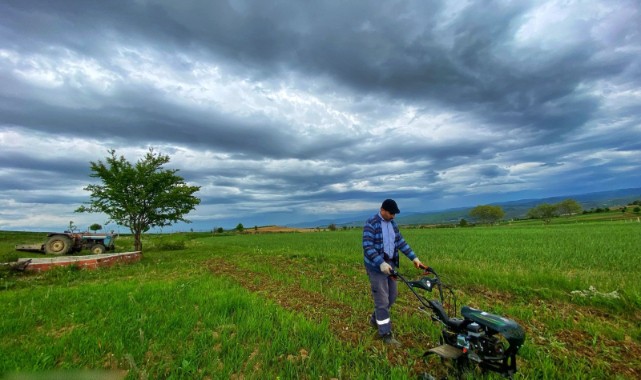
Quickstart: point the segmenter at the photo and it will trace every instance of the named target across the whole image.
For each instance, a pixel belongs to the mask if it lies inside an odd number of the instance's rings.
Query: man
[[[387,198],[382,204],[379,212],[367,220],[364,226],[362,242],[364,254],[364,261],[370,283],[375,309],[370,318],[370,325],[378,329],[378,334],[386,344],[395,345],[401,345],[393,336],[390,315],[390,309],[396,299],[398,291],[396,280],[389,276],[394,268],[399,268],[399,250],[409,259],[413,261],[416,268],[423,268],[424,266],[402,236],[394,218],[400,211],[395,201]]]

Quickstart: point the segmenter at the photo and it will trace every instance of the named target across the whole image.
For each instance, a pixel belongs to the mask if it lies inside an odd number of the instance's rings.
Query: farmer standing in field
[[[399,250],[413,262],[416,268],[424,267],[420,260],[410,247],[401,234],[394,218],[400,211],[395,201],[387,198],[382,204],[379,212],[367,220],[364,226],[362,242],[364,254],[364,261],[370,283],[375,309],[370,318],[370,325],[378,330],[378,334],[386,344],[401,345],[393,336],[390,315],[390,310],[397,297],[398,292],[396,280],[389,276],[393,268],[399,268]]]

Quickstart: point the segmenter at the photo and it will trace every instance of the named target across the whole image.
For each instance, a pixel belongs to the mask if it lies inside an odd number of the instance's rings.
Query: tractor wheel
[[[91,247],[91,253],[94,254],[102,254],[104,253],[106,249],[104,245],[100,244],[96,244]]]
[[[72,247],[71,240],[70,238],[64,235],[54,235],[49,238],[45,244],[45,253],[50,254],[58,255],[62,255],[66,254],[70,252]]]

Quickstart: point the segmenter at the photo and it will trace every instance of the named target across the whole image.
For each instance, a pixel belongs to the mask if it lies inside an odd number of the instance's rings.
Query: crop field
[[[89,271],[68,267],[37,274],[0,271],[0,377],[18,379],[57,374],[66,378],[119,379],[420,379],[426,373],[438,378],[453,374],[447,363],[437,358],[422,359],[423,352],[438,345],[440,327],[417,309],[418,303],[408,289],[399,284],[399,298],[391,313],[395,332],[403,347],[386,347],[367,323],[373,307],[362,259],[361,229],[300,233],[231,234],[185,233],[144,236],[144,257],[139,263]],[[641,374],[641,223],[613,221],[543,225],[517,224],[494,227],[417,229],[401,228],[402,233],[423,262],[435,268],[456,291],[460,306],[469,305],[514,319],[526,329],[526,341],[518,355],[519,379],[639,379]],[[34,255],[14,252],[14,245],[41,241],[45,234],[0,232],[0,263]],[[421,276],[408,260],[401,258],[400,272],[410,277]],[[117,251],[129,251],[134,246],[130,237],[125,236],[116,241]],[[497,375],[474,372],[467,379],[499,379]]]

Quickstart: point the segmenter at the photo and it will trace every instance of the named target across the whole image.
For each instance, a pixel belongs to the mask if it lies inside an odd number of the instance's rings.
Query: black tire
[[[103,254],[106,250],[105,246],[101,244],[94,244],[91,248],[91,253],[94,254]]]
[[[45,253],[49,254],[60,255],[64,255],[70,252],[72,248],[71,240],[68,236],[62,235],[54,235],[49,238],[45,244]]]

